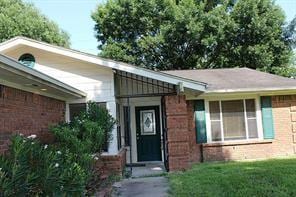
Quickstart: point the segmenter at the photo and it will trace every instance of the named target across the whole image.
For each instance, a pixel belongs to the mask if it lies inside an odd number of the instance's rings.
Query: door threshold
[[[134,163],[130,164],[126,164],[126,167],[142,167],[146,166],[146,163]]]

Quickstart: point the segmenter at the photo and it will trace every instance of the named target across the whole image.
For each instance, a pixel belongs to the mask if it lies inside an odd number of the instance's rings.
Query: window
[[[144,110],[140,112],[141,131],[141,135],[154,135],[156,134],[155,123],[155,110]]]
[[[257,119],[256,114],[255,99],[246,99],[244,100],[237,100],[215,101],[209,101],[210,126],[210,133],[212,141],[221,141],[240,140],[258,138]]]
[[[69,104],[69,108],[70,120],[71,122],[77,115],[78,117],[80,113],[86,110],[86,103],[77,103],[73,104]],[[97,102],[96,104],[100,107],[106,108],[106,103],[104,102]]]
[[[70,121],[71,121],[76,117],[80,115],[80,113],[86,110],[86,105],[87,107],[86,103],[77,103],[73,104],[69,104],[69,109]],[[107,139],[103,144],[103,151],[107,152],[108,150],[108,144]],[[106,107],[106,103],[104,102],[100,102],[102,103],[97,102],[96,104],[101,107],[107,108]]]
[[[18,61],[24,65],[28,67],[33,68],[35,64],[35,57],[31,54],[27,53],[22,55],[21,55]]]
[[[107,107],[105,102],[97,102],[96,104],[100,107],[102,107],[106,109]]]
[[[74,120],[74,119],[77,115],[78,117],[80,113],[86,110],[86,103],[76,103],[74,104],[69,104],[69,105],[70,121]]]

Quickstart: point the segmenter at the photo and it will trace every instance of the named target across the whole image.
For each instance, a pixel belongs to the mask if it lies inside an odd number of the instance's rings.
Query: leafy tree
[[[110,0],[103,4],[99,5],[92,17],[96,24],[95,28],[101,56],[118,60],[157,70],[178,69],[211,68],[240,67],[248,67],[274,73],[287,67],[292,53],[292,44],[295,39],[294,32],[295,28],[292,24],[285,26],[285,18],[282,10],[271,0],[231,0],[227,1],[219,0],[148,0],[144,1],[136,0]]]
[[[295,17],[284,29],[284,37],[287,43],[288,44],[293,48],[295,48],[296,46],[296,15]]]
[[[20,0],[0,0],[0,42],[10,39],[16,36],[24,36],[49,43],[67,47],[70,45],[69,40],[69,36],[64,31],[60,30],[56,23],[51,21],[39,12],[32,4],[25,3]]]

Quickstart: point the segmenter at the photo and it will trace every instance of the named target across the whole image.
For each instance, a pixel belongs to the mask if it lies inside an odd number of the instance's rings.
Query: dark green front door
[[[138,161],[161,161],[161,151],[160,128],[160,123],[159,106],[149,106],[145,107],[137,107],[135,108],[136,116],[136,121],[137,149]]]

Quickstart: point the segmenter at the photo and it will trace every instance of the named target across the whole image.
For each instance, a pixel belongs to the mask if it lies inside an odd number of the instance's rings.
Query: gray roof
[[[186,70],[181,70],[163,71],[166,73],[177,76],[206,83],[208,84],[206,92],[245,92],[252,91],[287,90],[296,90],[296,79],[287,78],[247,68],[230,68],[228,69],[208,69]]]

